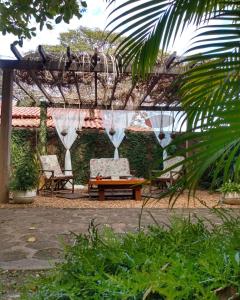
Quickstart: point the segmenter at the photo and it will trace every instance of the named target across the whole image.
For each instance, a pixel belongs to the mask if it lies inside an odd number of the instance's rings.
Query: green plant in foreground
[[[66,246],[65,261],[57,266],[49,275],[32,284],[30,290],[26,291],[21,299],[42,300],[111,299],[145,300],[168,299],[187,299],[191,300],[198,299],[218,299],[218,291],[227,288],[232,288],[236,294],[240,292],[240,222],[239,218],[223,215],[222,219],[223,225],[205,224],[202,219],[197,218],[192,221],[188,218],[184,219],[173,218],[169,228],[160,227],[151,227],[145,232],[128,233],[123,235],[113,233],[111,229],[106,228],[100,233],[93,225],[90,229],[88,235],[78,235],[73,246]]]
[[[220,187],[219,191],[223,193],[231,193],[233,192],[240,193],[240,183],[233,182],[229,181],[230,182],[226,182]]]

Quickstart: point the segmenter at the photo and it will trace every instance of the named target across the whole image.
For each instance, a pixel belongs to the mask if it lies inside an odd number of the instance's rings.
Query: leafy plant
[[[94,225],[90,226],[88,235],[75,235],[76,240],[73,246],[66,246],[65,261],[52,271],[50,275],[41,279],[27,287],[23,299],[35,300],[86,299],[152,300],[170,299],[174,300],[183,299],[187,300],[202,299],[218,299],[218,291],[229,287],[236,293],[240,293],[240,277],[239,273],[240,261],[240,219],[226,214],[221,216],[222,212],[218,211],[218,216],[222,221],[223,225],[216,225],[212,223],[207,224],[202,220],[198,218],[192,221],[188,218],[184,219],[174,218],[168,228],[161,226],[152,226],[149,230],[121,235],[114,233],[107,227],[100,233]]]
[[[213,186],[219,174],[223,173],[223,181],[227,181],[232,175],[232,168],[236,174],[239,174],[240,167],[240,156],[236,157],[240,149],[240,104],[239,100],[240,90],[239,80],[240,68],[240,58],[239,43],[240,25],[239,2],[228,0],[221,1],[209,0],[203,0],[143,1],[137,0],[135,1],[126,1],[115,6],[110,13],[111,19],[108,26],[113,26],[113,31],[118,31],[121,38],[125,33],[129,33],[119,45],[117,52],[122,57],[125,64],[132,63],[134,75],[146,77],[155,64],[159,49],[167,51],[178,35],[190,26],[196,26],[196,33],[191,46],[182,62],[187,71],[183,72],[178,84],[178,94],[181,101],[181,106],[185,112],[185,117],[188,121],[188,132],[177,138],[172,142],[177,145],[195,139],[196,143],[192,145],[182,154],[187,158],[182,162],[186,167],[188,171],[175,186],[169,192],[174,199],[186,188],[191,192],[195,192],[201,178],[211,165],[216,164],[212,181]],[[107,0],[110,6],[117,1]],[[234,169],[232,165],[234,161]]]
[[[220,192],[224,193],[228,193],[235,192],[240,193],[240,183],[233,182],[229,181],[230,182],[225,182],[219,189]]]
[[[36,162],[33,156],[30,152],[26,152],[25,154],[20,157],[17,163],[13,169],[10,183],[10,187],[12,191],[24,191],[31,190],[37,187],[38,179],[38,171]]]
[[[29,38],[36,36],[36,32],[37,28],[32,26],[32,20],[34,20],[37,25],[39,25],[41,31],[45,25],[49,29],[53,29],[53,24],[57,24],[63,21],[69,23],[70,19],[74,17],[81,18],[82,14],[85,10],[87,6],[86,1],[80,1],[76,0],[68,1],[57,0],[59,1],[31,0],[26,2],[22,1],[16,1],[11,0],[7,1],[1,1],[0,10],[0,30],[4,36],[7,33],[11,33],[19,38],[19,42],[21,46],[24,38]]]

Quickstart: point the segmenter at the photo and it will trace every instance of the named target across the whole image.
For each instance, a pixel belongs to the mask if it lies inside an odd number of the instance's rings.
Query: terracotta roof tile
[[[18,107],[14,106],[13,108],[12,119],[12,123],[13,127],[18,128],[39,128],[40,124],[40,108],[38,107]],[[103,124],[101,111],[99,110],[94,110],[94,119],[91,118],[89,114],[89,110],[86,110],[86,114],[85,121],[83,127],[85,129],[104,129]],[[48,108],[47,115],[48,116],[47,125],[48,128],[55,128],[54,123],[52,118],[52,114],[55,108]],[[151,129],[149,128],[144,128],[137,126],[131,126],[129,129],[133,131],[151,131]],[[0,108],[1,108],[1,104],[0,103]],[[1,113],[1,109],[0,110],[0,115]]]
[[[13,127],[22,128],[38,128],[40,124],[40,108],[38,107],[18,107],[14,106],[13,108],[12,119],[12,125]],[[89,111],[87,109],[86,114],[87,112],[83,128],[94,129],[103,129],[103,124],[102,120],[101,113],[99,110],[95,110],[94,113],[94,119],[91,119],[89,115]],[[52,114],[54,110],[54,108],[48,108],[47,117],[48,115],[47,126],[49,128],[55,128],[54,123],[52,119]],[[0,109],[0,113],[1,115],[1,111]]]

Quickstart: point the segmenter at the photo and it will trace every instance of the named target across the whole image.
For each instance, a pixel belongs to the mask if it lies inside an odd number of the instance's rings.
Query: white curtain
[[[114,159],[119,159],[119,153],[118,149],[125,136],[125,130],[131,123],[134,113],[135,112],[129,111],[114,110],[108,111],[110,110],[107,110],[103,111],[103,121],[104,127],[108,136],[115,148],[114,155]],[[112,129],[113,131],[114,129],[114,134],[110,134]]]
[[[65,167],[64,165],[65,170],[71,170],[64,173],[67,175],[71,175],[72,173],[72,167],[70,149],[77,137],[76,129],[80,130],[82,128],[86,113],[86,112],[81,110],[75,109],[54,109],[52,113],[52,116],[55,127],[59,137],[63,144],[66,150],[65,157]]]
[[[173,119],[170,115],[162,114],[151,113],[150,115],[149,113],[149,118],[151,125],[151,126],[153,129],[156,137],[158,141],[162,148],[166,148],[165,147],[170,144],[172,140],[170,130],[169,132],[169,128],[173,121]],[[164,132],[165,136],[164,139],[160,139],[159,136],[160,131]],[[164,149],[163,152],[163,159],[164,161],[167,157],[167,151]]]

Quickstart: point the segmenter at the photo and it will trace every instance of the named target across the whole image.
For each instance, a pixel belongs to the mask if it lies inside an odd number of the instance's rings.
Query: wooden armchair
[[[177,166],[171,170],[166,172],[166,173],[159,176],[157,175],[162,171],[158,170],[152,170],[151,173],[151,186],[154,185],[156,185],[162,188],[163,189],[175,183],[181,175],[183,171],[183,166],[182,164]],[[164,166],[163,170],[165,170],[180,162],[184,160],[184,157],[180,156],[177,156],[163,162],[163,166]]]
[[[39,175],[39,181],[40,183],[38,189],[38,193],[42,191],[50,191],[52,196],[55,191],[59,191],[67,188],[67,184],[71,186],[71,190],[73,194],[74,192],[74,179],[73,175],[65,175],[64,172],[67,171],[72,171],[70,170],[61,170],[58,160],[56,155],[42,155],[44,156],[40,156],[40,161],[42,169],[40,170]]]

